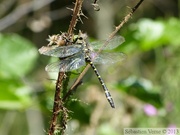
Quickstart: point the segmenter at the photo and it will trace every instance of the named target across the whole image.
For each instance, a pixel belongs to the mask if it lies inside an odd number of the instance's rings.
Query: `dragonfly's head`
[[[81,33],[83,32],[79,31],[79,34],[74,36],[74,43],[79,44],[84,44],[86,41],[87,37],[88,37],[86,33]]]

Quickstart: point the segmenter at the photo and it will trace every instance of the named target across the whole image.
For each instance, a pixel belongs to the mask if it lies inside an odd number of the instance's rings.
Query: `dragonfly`
[[[109,103],[112,108],[115,108],[115,105],[110,93],[108,89],[100,75],[94,64],[111,64],[119,62],[125,59],[125,54],[120,52],[114,53],[108,52],[98,53],[94,50],[100,49],[100,48],[104,50],[110,50],[114,49],[120,45],[125,41],[124,37],[120,36],[115,36],[107,42],[104,40],[100,41],[96,41],[89,43],[88,43],[82,38],[78,38],[82,41],[79,44],[79,41],[71,45],[63,46],[56,45],[50,46],[44,46],[39,49],[40,54],[41,54],[54,57],[57,57],[61,60],[50,64],[45,67],[45,70],[49,72],[68,72],[79,69],[79,68],[88,64],[90,64],[96,75],[105,93],[105,95]]]

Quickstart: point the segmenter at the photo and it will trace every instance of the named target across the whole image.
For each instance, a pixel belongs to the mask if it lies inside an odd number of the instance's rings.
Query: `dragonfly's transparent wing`
[[[120,36],[117,36],[113,37],[108,43],[107,41],[107,45],[105,40],[101,41],[97,41],[93,42],[90,43],[90,47],[93,49],[98,49],[102,48],[104,50],[108,50],[113,49],[117,47],[122,44],[125,40],[124,37]]]
[[[39,49],[40,54],[46,55],[49,56],[58,57],[62,58],[63,57],[67,57],[77,53],[82,50],[82,45],[76,44],[73,45],[65,46],[52,45],[54,46],[44,46]]]
[[[93,55],[95,54],[91,54],[91,57],[94,64],[111,64],[123,61],[126,57],[127,56],[123,53],[111,53],[106,52],[98,54],[94,59],[92,55]]]
[[[84,59],[84,55],[83,54],[80,54],[70,57],[64,59],[57,62],[52,63],[46,66],[45,70],[49,72],[65,72],[75,70],[86,64]]]

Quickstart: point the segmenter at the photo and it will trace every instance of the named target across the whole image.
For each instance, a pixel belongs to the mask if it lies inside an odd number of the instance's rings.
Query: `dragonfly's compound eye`
[[[79,44],[83,44],[83,40],[84,42],[83,37],[78,37],[75,39],[75,43]]]

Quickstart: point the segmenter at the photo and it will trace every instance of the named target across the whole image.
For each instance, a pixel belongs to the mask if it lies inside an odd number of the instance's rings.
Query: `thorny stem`
[[[132,16],[134,13],[138,8],[144,0],[140,0],[132,9],[131,7],[131,12],[125,16],[121,23],[120,23],[110,35],[108,39],[106,41],[103,47],[101,48],[100,48],[98,52],[99,54],[102,50],[103,48],[104,46],[105,47],[110,40],[111,39],[112,39],[115,35],[123,26]],[[78,86],[80,81],[81,81],[83,77],[86,73],[90,67],[90,65],[88,64],[79,76],[71,87],[68,92],[63,99],[63,101],[67,100],[67,96],[68,98],[72,93],[75,88],[77,88],[77,84]]]
[[[128,22],[128,21],[132,16],[134,13],[138,8],[144,0],[140,0],[135,6],[136,7],[131,8],[131,12],[125,16],[121,23],[117,26],[116,27],[114,31],[110,34],[109,39],[109,40],[113,37],[114,37],[117,32],[121,29],[126,22]]]
[[[84,0],[76,0],[76,1],[73,11],[73,15],[69,26],[68,33],[69,35],[73,34],[73,32],[79,18],[80,18],[82,5],[83,1]]]
[[[53,135],[56,129],[57,121],[60,110],[62,110],[62,104],[60,96],[61,91],[62,87],[62,82],[64,78],[65,74],[61,72],[59,72],[58,78],[56,84],[56,89],[54,97],[53,113],[52,115],[53,115],[51,120],[50,123],[50,128],[48,134],[49,135]]]
[[[66,108],[63,106],[63,102],[60,95],[63,88],[62,87],[63,82],[66,77],[66,76],[65,72],[59,72],[58,77],[56,84],[56,89],[54,97],[54,101],[53,110],[52,118],[50,122],[50,127],[48,133],[48,135],[53,135],[57,129],[58,130],[59,130],[57,126],[58,114],[59,116],[60,111],[62,112],[61,119],[60,127],[62,130],[61,134],[65,134],[64,133],[66,126],[68,114],[66,113],[68,112]],[[73,10],[73,14],[72,19],[70,23],[68,31],[68,35],[72,35],[75,27],[79,18],[81,14],[81,9],[83,0],[76,0],[75,6]]]

